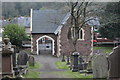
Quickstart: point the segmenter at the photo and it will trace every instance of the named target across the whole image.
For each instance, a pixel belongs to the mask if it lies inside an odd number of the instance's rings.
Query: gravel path
[[[68,70],[57,69],[56,65],[55,67],[55,62],[57,61],[61,61],[61,58],[58,58],[51,55],[35,55],[35,58],[36,62],[40,63],[41,64],[41,68],[36,70],[36,71],[40,72],[40,76],[38,77],[43,78],[68,78],[66,76],[55,74],[57,71],[57,73],[62,71],[66,71]]]

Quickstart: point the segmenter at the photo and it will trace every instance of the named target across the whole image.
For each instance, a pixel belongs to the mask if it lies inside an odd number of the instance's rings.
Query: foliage
[[[108,54],[112,52],[113,51],[113,47],[93,47],[93,50],[102,50],[104,52],[102,53],[107,53]]]
[[[89,75],[81,74],[78,72],[73,72],[69,70],[70,71],[65,71],[57,73],[59,74],[63,74],[61,75],[68,76],[70,78],[86,78],[84,79],[89,78],[93,78],[92,74]]]
[[[118,2],[116,2],[108,3],[105,10],[107,11],[105,12],[110,12],[116,14],[120,14],[120,1]]]
[[[35,63],[35,66],[29,66],[28,64],[28,73],[24,75],[22,75],[26,78],[39,78],[39,74],[41,73],[35,71],[35,69],[39,69],[40,68],[40,64],[39,63]]]
[[[5,25],[4,28],[3,34],[3,38],[6,37],[10,38],[10,43],[11,41],[12,45],[15,45],[19,47],[23,46],[21,45],[23,40],[27,40],[28,38],[25,31],[24,27],[16,25],[17,24],[7,24],[9,25]]]
[[[68,76],[70,78],[92,78],[92,75],[89,75],[81,74],[77,72],[73,72],[70,70],[68,68],[66,64],[66,62],[62,62],[58,61],[59,62],[55,62],[56,67],[59,69],[66,69],[66,71],[58,72],[50,73],[53,74],[59,74],[63,76]]]
[[[104,13],[102,15],[102,20],[101,18],[102,24],[103,24],[99,30],[100,34],[104,37],[109,38],[115,40],[113,39],[120,38],[120,31],[119,33],[120,29],[120,26],[119,28],[120,24],[120,2],[112,2],[107,4],[105,10],[104,8]]]
[[[39,72],[33,71],[34,70],[29,70],[27,74],[25,75],[23,75],[23,77],[28,78],[39,78]]]
[[[107,3],[107,4],[104,8],[102,12],[102,14],[100,14],[101,18],[100,19],[102,25],[105,25],[109,23],[115,23],[120,21],[120,14],[119,16],[120,12],[120,2],[111,2]]]
[[[71,18],[71,22],[68,33],[68,38],[70,41],[71,42],[72,42],[74,47],[74,51],[73,52],[77,51],[76,50],[76,46],[77,40],[79,37],[79,30],[84,26],[86,26],[86,23],[91,20],[94,20],[96,18],[97,10],[98,12],[101,8],[102,7],[97,4],[98,3],[94,3],[87,1],[89,2],[84,1],[82,2],[70,2],[70,10]],[[74,35],[72,38],[73,33]],[[93,24],[92,26],[94,26]]]
[[[58,61],[60,62],[55,62],[55,66],[56,65],[58,69],[68,69],[67,65],[66,67],[66,62],[62,62]]]
[[[12,18],[20,16],[30,16],[30,11],[31,7],[33,9],[59,9],[63,7],[65,3],[50,2],[49,3],[47,2],[3,2],[2,5],[2,14],[6,20],[6,18]]]
[[[120,23],[109,23],[105,25],[99,29],[100,34],[104,37],[109,38],[115,40],[116,38],[120,38]]]
[[[42,66],[38,63],[36,61],[34,66],[29,66],[29,69],[38,69]]]

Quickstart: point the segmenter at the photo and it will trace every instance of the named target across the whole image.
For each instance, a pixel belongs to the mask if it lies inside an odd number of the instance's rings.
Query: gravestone
[[[71,57],[72,55],[72,61],[73,59],[72,64],[72,72],[77,72],[78,70],[78,59],[79,53],[77,52],[76,52],[72,53]]]
[[[62,62],[65,62],[65,55],[63,53],[62,58]]]
[[[12,47],[10,46],[12,46],[10,42],[10,39],[8,38],[4,38],[3,40],[4,42],[2,46],[2,77],[7,76],[5,75],[12,76],[13,76],[13,61],[12,63],[13,59],[12,61],[12,56],[14,53],[14,49],[12,49]]]
[[[110,62],[110,68],[109,77],[112,78],[120,78],[120,46],[118,46],[114,48],[112,53],[110,54],[108,58]]]
[[[81,55],[79,58],[79,70],[83,70],[84,68],[84,61]]]
[[[108,59],[107,59],[105,54],[98,54],[93,60],[93,68],[92,66],[93,70],[92,68],[93,72],[93,78],[107,78],[108,76]]]
[[[29,57],[27,53],[25,51],[21,51],[18,55],[17,60],[17,64],[20,65],[26,65]]]
[[[70,58],[71,57],[67,56],[67,61],[66,65],[70,65]]]
[[[81,55],[79,58],[79,63],[84,63],[84,61]]]
[[[0,47],[0,80],[2,77],[2,49]]]
[[[92,68],[92,63],[94,55],[89,55],[88,59],[87,72],[89,74],[93,73]]]
[[[29,58],[28,62],[30,66],[34,66],[35,64],[35,58],[33,56],[29,56]]]
[[[13,67],[16,67],[16,52],[15,52],[16,50],[16,46],[14,45],[10,46],[12,47],[12,52],[13,50],[14,54],[12,54],[12,61],[13,59],[12,63],[13,61]]]

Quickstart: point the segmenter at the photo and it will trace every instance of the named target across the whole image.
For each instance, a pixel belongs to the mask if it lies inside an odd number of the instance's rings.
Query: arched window
[[[84,40],[84,33],[85,35],[84,30],[82,27],[77,33],[75,33],[76,29],[74,27],[72,28],[71,29],[71,37],[73,38],[77,37],[78,40]]]
[[[75,36],[75,28],[71,28],[71,37],[74,38]]]
[[[82,27],[79,31],[79,40],[84,40],[84,29]]]

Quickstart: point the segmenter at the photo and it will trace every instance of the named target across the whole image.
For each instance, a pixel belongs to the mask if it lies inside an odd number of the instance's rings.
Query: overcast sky
[[[68,2],[72,1],[76,2],[77,1],[85,1],[83,0],[0,0],[0,1],[5,2],[64,2],[68,1]],[[120,1],[120,0],[84,0],[86,1],[99,2],[116,2]]]

